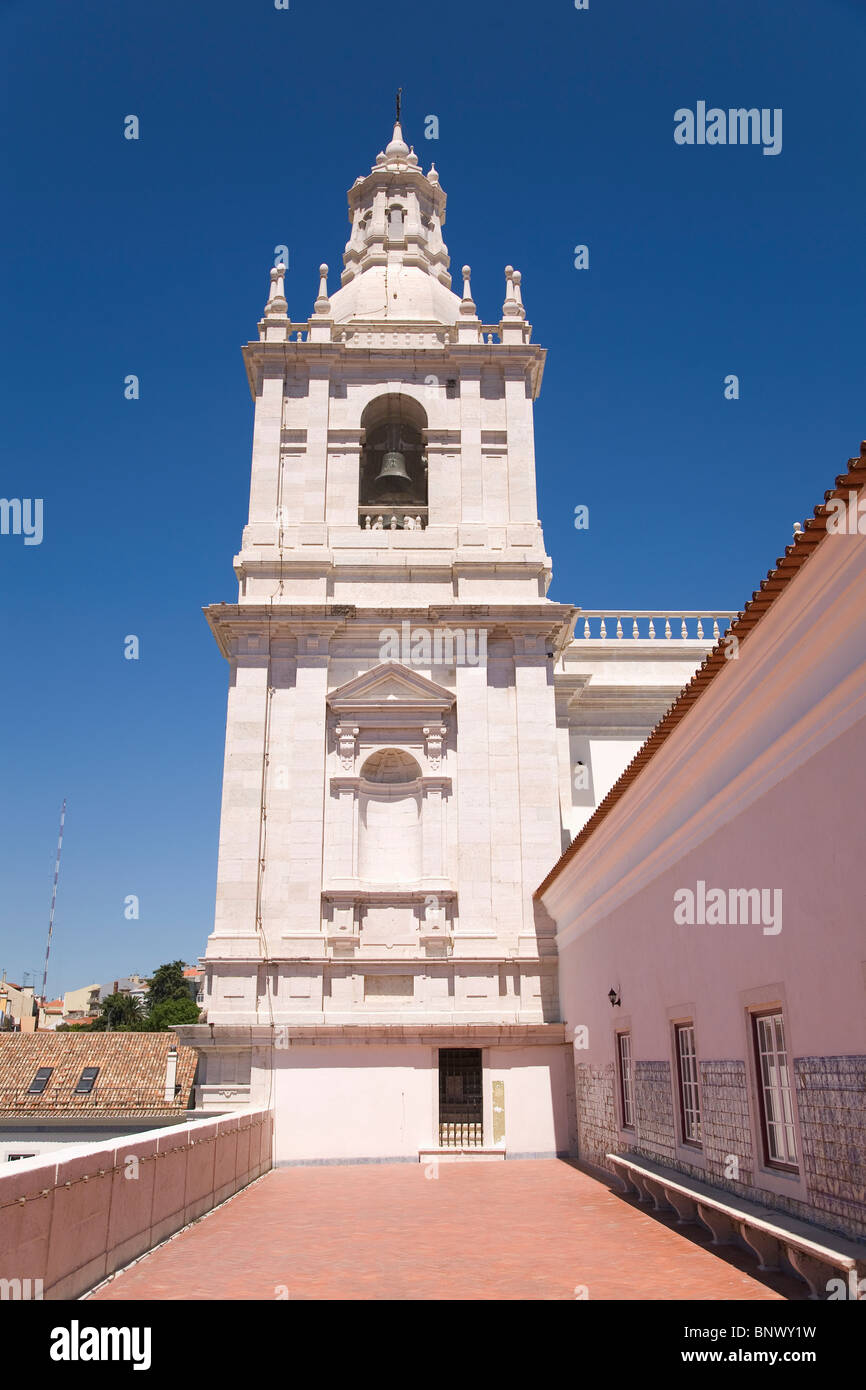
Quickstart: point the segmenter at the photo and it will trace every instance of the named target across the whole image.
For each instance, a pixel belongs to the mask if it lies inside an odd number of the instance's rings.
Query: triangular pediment
[[[378,665],[334,690],[328,697],[328,703],[335,712],[380,709],[398,706],[429,710],[431,717],[450,708],[454,702],[453,693],[399,662],[386,662]]]

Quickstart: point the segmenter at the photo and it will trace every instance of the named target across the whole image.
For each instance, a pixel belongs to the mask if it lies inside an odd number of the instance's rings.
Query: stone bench
[[[866,1246],[711,1186],[685,1174],[656,1163],[642,1155],[609,1153],[605,1156],[627,1192],[633,1188],[641,1202],[651,1202],[656,1210],[674,1209],[678,1224],[701,1222],[711,1233],[713,1245],[740,1244],[756,1257],[760,1271],[784,1270],[783,1261],[808,1284],[812,1299],[826,1299],[828,1280],[842,1278],[849,1298],[866,1298]]]

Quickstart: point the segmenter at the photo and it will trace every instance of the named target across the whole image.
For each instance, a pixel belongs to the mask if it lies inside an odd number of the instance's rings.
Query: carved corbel
[[[426,755],[431,769],[435,771],[440,768],[443,752],[443,741],[447,733],[447,726],[443,724],[437,726],[423,727]]]
[[[338,742],[338,751],[341,765],[344,770],[351,773],[354,769],[359,727],[349,724],[338,724],[335,731]]]

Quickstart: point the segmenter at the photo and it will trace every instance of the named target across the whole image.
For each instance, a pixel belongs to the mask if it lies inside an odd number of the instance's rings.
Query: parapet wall
[[[79,1146],[67,1156],[37,1157],[5,1166],[0,1176],[0,1290],[4,1298],[74,1299],[246,1186],[272,1167],[273,1119],[269,1109],[247,1109],[226,1116],[149,1131],[133,1138]]]

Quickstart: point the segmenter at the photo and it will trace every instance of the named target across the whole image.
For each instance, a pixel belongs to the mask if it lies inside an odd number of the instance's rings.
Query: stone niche
[[[422,866],[421,816],[423,793],[421,768],[407,751],[395,748],[384,748],[372,753],[361,767],[358,794],[358,873],[362,881],[398,885],[420,882]]]
[[[454,916],[454,878],[451,868],[453,833],[449,763],[454,717],[454,694],[399,662],[382,663],[332,692],[328,700],[329,778],[323,888],[323,925],[332,947],[338,950],[363,945],[411,949],[433,940],[447,941]]]

